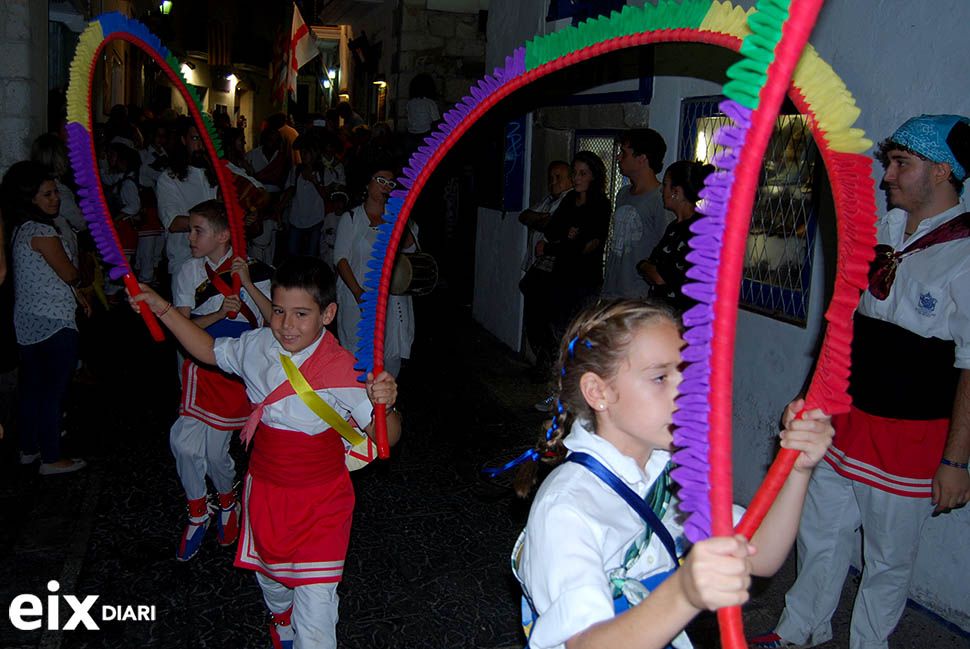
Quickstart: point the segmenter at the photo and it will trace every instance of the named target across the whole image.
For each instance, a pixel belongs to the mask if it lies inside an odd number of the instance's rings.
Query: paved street
[[[69,452],[88,459],[90,466],[77,474],[40,477],[35,467],[19,467],[11,435],[0,443],[0,598],[4,612],[15,595],[28,592],[46,598],[48,581],[58,580],[61,595],[99,596],[95,605],[153,606],[155,621],[105,622],[98,631],[16,631],[5,617],[0,627],[0,648],[180,647],[221,649],[270,646],[264,605],[252,574],[232,567],[234,549],[220,548],[211,529],[198,556],[184,564],[173,558],[185,518],[185,505],[168,445],[168,429],[176,414],[178,394],[173,345],[151,343],[134,315],[120,309],[93,323],[85,339],[107,350],[90,359],[98,385],[73,384],[68,399],[65,444]],[[339,646],[357,649],[483,648],[502,649],[522,646],[518,621],[518,589],[508,570],[508,554],[527,514],[528,504],[513,497],[506,478],[483,480],[481,467],[502,464],[532,444],[543,418],[530,405],[542,397],[542,387],[527,382],[526,365],[472,322],[467,308],[450,303],[446,290],[418,303],[417,338],[411,363],[402,371],[400,405],[404,418],[404,437],[391,458],[354,474],[358,505],[340,600]],[[922,612],[908,608],[891,648],[970,647],[968,640]],[[762,633],[773,624],[793,575],[792,560],[776,578],[756,584],[754,601],[745,609],[747,630]],[[713,616],[706,616],[691,627],[696,647],[716,647]],[[824,648],[847,647],[848,612],[844,603],[835,619],[836,639]],[[233,442],[239,477],[245,473],[246,453]],[[70,617],[70,607],[60,604],[61,625]],[[844,601],[849,602],[856,582],[848,579]]]

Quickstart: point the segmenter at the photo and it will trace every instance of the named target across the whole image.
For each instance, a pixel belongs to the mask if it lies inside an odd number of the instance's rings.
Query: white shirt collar
[[[887,213],[887,220],[890,228],[889,232],[896,249],[902,248],[918,239],[922,235],[931,231],[940,225],[963,213],[967,210],[964,204],[961,202],[956,205],[934,216],[921,221],[914,232],[904,243],[903,240],[908,217],[908,213],[900,208],[896,208]]]
[[[631,485],[641,482],[652,484],[663,471],[670,458],[670,452],[657,449],[653,451],[645,466],[641,468],[634,459],[623,454],[607,440],[591,432],[581,423],[577,421],[573,423],[569,434],[563,441],[564,445],[572,452],[585,452],[595,457],[625,482]]]
[[[327,330],[325,327],[320,335],[315,341],[299,352],[292,353],[284,349],[274,335],[273,338],[273,349],[278,353],[284,355],[289,356],[294,363],[299,365],[313,354],[324,338],[327,334]]]
[[[205,256],[205,263],[214,271],[218,269],[227,259],[231,257],[232,253],[231,245],[226,253],[221,257],[217,263],[213,264],[209,258]]]

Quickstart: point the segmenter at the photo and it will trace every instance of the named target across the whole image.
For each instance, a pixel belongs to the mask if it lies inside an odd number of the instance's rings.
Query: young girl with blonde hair
[[[804,405],[798,401],[788,405],[780,445],[802,451],[789,478],[750,544],[741,536],[706,539],[689,548],[683,532],[683,516],[670,478],[673,416],[681,375],[681,330],[678,318],[667,307],[642,300],[621,299],[597,303],[580,313],[570,326],[560,346],[558,411],[544,438],[524,459],[560,463],[538,489],[527,523],[513,554],[513,569],[523,588],[523,623],[532,649],[599,647],[691,647],[683,628],[699,612],[747,602],[751,575],[771,576],[785,560],[794,538],[810,474],[824,454],[834,434],[829,418],[816,409],[797,421],[793,415]],[[522,466],[516,482],[520,493],[529,491],[536,478],[534,461]]]

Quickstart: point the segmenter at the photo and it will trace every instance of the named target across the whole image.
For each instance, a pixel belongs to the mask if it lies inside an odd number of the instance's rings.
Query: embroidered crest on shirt
[[[931,295],[928,291],[927,293],[920,293],[917,308],[917,312],[924,317],[935,317],[935,310],[938,300]]]

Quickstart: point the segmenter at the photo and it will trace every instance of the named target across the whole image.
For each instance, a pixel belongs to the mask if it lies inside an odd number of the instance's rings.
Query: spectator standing
[[[552,332],[544,330],[551,326],[549,317],[552,270],[555,260],[553,256],[535,252],[544,248],[544,232],[560,203],[572,187],[570,165],[564,161],[553,161],[547,168],[547,182],[548,194],[540,201],[520,214],[519,221],[528,228],[527,248],[521,269],[526,273],[519,285],[524,297],[524,325],[527,338],[536,356],[535,379],[540,382],[547,380],[553,360],[551,351],[545,343],[552,338]]]
[[[434,80],[431,76],[425,73],[420,73],[413,78],[409,86],[409,99],[406,105],[407,119],[407,129],[409,136],[409,150],[414,151],[431,132],[434,126],[440,121],[441,117],[436,101],[437,92]]]
[[[687,279],[686,272],[690,265],[686,258],[690,251],[689,240],[693,236],[690,227],[701,215],[696,212],[699,193],[704,186],[704,179],[716,169],[712,166],[698,162],[678,161],[669,167],[664,177],[662,192],[664,207],[676,215],[676,220],[668,226],[663,236],[649,257],[638,264],[636,269],[646,284],[650,286],[650,296],[666,302],[683,313],[697,302],[683,293],[682,288]]]
[[[580,151],[575,156],[572,166],[572,189],[559,204],[545,232],[546,241],[541,243],[537,255],[549,254],[554,257],[548,313],[549,325],[540,329],[550,337],[539,343],[551,357],[562,333],[575,314],[592,298],[599,294],[603,279],[603,252],[608,233],[610,213],[610,203],[605,193],[606,170],[602,161],[594,152]],[[537,410],[548,413],[554,405],[554,394],[534,405]]]
[[[289,208],[287,223],[287,254],[291,256],[300,255],[319,256],[319,243],[323,220],[326,213],[326,201],[332,191],[346,182],[343,166],[326,157],[322,142],[310,134],[297,139],[295,146],[301,155],[302,162],[291,170],[281,201],[281,209]]]
[[[43,475],[73,472],[86,466],[85,460],[62,457],[60,443],[62,402],[77,359],[78,337],[75,310],[79,303],[90,314],[88,303],[73,288],[79,281],[75,252],[53,222],[59,208],[59,199],[55,183],[38,163],[23,161],[15,164],[7,171],[0,186],[0,202],[5,219],[10,218],[15,224],[10,247],[15,287],[14,324],[21,355],[20,438],[21,445],[20,462],[25,465],[41,460],[39,472]]]
[[[602,292],[603,296],[626,297],[646,297],[649,289],[636,272],[636,265],[651,253],[674,216],[664,209],[658,176],[663,167],[663,161],[667,147],[661,135],[652,129],[635,129],[619,134],[614,141],[621,146],[617,159],[620,171],[631,183],[617,190],[612,225],[612,234],[607,247],[604,282]]]

